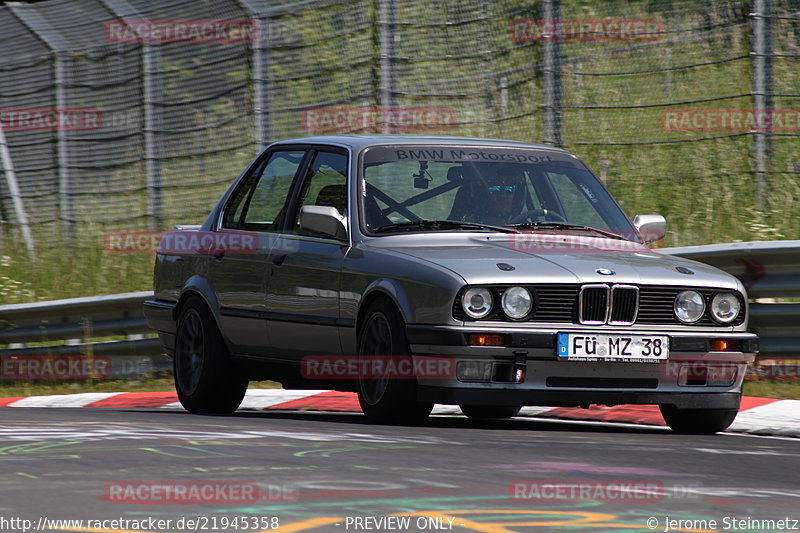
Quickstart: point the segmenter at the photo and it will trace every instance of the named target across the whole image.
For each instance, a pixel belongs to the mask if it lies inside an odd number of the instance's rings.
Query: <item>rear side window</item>
[[[259,168],[244,180],[242,184],[233,195],[228,204],[225,210],[222,225],[223,228],[234,229],[239,229],[242,222],[242,217],[249,198],[252,192],[253,187],[261,173],[265,162]]]
[[[240,226],[244,229],[256,231],[274,231],[278,228],[293,180],[305,154],[304,150],[293,150],[291,151],[277,151],[273,153],[256,178],[257,180],[244,210],[243,222]]]

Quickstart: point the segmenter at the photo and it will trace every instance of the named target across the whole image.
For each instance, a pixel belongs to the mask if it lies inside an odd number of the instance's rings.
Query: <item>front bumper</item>
[[[555,330],[511,329],[494,331],[504,334],[504,346],[469,346],[467,340],[470,333],[492,333],[484,329],[477,330],[459,326],[409,326],[406,331],[414,356],[451,358],[455,369],[461,361],[491,365],[490,379],[478,382],[462,379],[458,375],[418,377],[418,396],[420,400],[446,404],[579,406],[593,404],[611,405],[624,404],[671,404],[681,408],[738,408],[747,363],[752,362],[758,349],[758,336],[747,332],[717,331],[711,332],[685,331],[589,329],[574,327]],[[558,332],[603,333],[665,335],[670,338],[670,351],[668,360],[646,363],[632,362],[580,361],[560,360],[556,354],[556,337]],[[711,352],[711,342],[715,339],[736,340],[742,351]],[[719,380],[720,372],[727,379]]]

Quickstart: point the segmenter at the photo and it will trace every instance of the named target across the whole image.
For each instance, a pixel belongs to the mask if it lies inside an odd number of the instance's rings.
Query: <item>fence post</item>
[[[145,158],[147,177],[148,205],[148,225],[150,229],[162,229],[164,220],[161,167],[161,153],[158,135],[161,131],[161,114],[157,105],[161,99],[162,92],[159,72],[160,66],[160,50],[156,44],[143,44],[143,82]]]
[[[499,92],[500,100],[501,118],[505,118],[509,115],[508,100],[508,77],[504,75],[499,78]]]
[[[772,149],[771,125],[773,106],[773,19],[773,0],[753,0],[752,21],[752,77],[753,109],[757,125],[759,116],[766,115],[768,127],[762,129],[757,127],[753,134],[753,147],[755,163],[755,177],[754,190],[757,209],[762,213],[769,211],[770,168]]]
[[[74,203],[72,198],[73,180],[70,157],[71,148],[69,139],[65,128],[58,127],[57,132],[59,171],[59,191],[61,206],[61,215],[65,236],[70,240],[74,235],[74,226],[75,220]],[[70,73],[70,59],[66,50],[55,51],[56,106],[59,110],[69,108],[68,85],[68,77]]]
[[[256,41],[252,43],[252,73],[254,97],[255,129],[255,142],[258,153],[272,142],[272,117],[271,113],[272,101],[271,51],[272,21],[272,15],[270,9],[257,0],[238,0],[242,6],[257,23]]]
[[[160,158],[160,144],[156,135],[161,131],[161,115],[157,108],[157,104],[161,96],[161,87],[159,74],[160,60],[160,50],[157,44],[142,43],[143,128],[146,172],[147,208],[147,222],[149,229],[163,229],[164,215]],[[136,9],[128,0],[100,0],[116,16],[122,19],[135,17],[141,21],[147,18],[140,18]]]
[[[23,238],[31,261],[36,261],[35,249],[29,223],[20,192],[12,159],[4,131],[0,121],[0,157],[9,192],[17,221],[20,226]]]
[[[393,115],[397,105],[396,101],[397,87],[397,77],[395,65],[396,59],[396,9],[395,0],[378,0],[378,17],[380,56],[380,103],[382,110],[381,114],[384,118],[383,133],[394,133],[394,127],[388,117]]]
[[[543,82],[544,96],[544,143],[558,147],[563,146],[561,108],[563,95],[562,89],[561,45],[556,34],[544,36],[543,50],[544,58],[543,74],[544,78]],[[561,0],[543,0],[543,17],[546,22],[550,22],[554,28],[561,17]]]
[[[9,1],[8,6],[15,17],[50,49],[54,55],[54,78],[56,94],[56,108],[61,110],[69,107],[69,99],[68,88],[70,84],[71,62],[68,43],[40,14],[33,5]],[[59,171],[59,198],[60,214],[64,236],[69,242],[74,234],[74,226],[75,218],[72,189],[71,148],[67,131],[61,127],[57,127],[57,138],[58,161]]]

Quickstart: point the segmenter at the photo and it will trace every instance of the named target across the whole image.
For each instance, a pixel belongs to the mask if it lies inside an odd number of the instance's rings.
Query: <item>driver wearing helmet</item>
[[[486,224],[499,225],[508,224],[514,217],[520,214],[524,201],[524,181],[521,175],[511,169],[504,166],[498,168],[484,180],[480,180],[476,187],[477,191],[473,198],[473,207],[463,220]]]

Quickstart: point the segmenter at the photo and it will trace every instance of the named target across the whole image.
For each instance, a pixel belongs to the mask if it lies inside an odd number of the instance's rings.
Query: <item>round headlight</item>
[[[681,322],[688,323],[692,323],[696,322],[702,317],[705,310],[705,301],[702,295],[698,292],[689,290],[680,292],[676,297],[674,304],[674,312],[676,316]]]
[[[740,311],[741,306],[738,297],[733,293],[717,293],[712,299],[710,308],[713,318],[720,323],[729,323],[736,319]]]
[[[533,300],[531,294],[526,288],[520,287],[512,287],[505,290],[502,297],[501,302],[503,310],[507,316],[513,319],[519,319],[523,318],[529,314],[533,305]]]
[[[463,293],[462,300],[462,307],[466,314],[473,318],[478,319],[485,317],[491,312],[493,301],[492,293],[487,288],[470,288]]]

